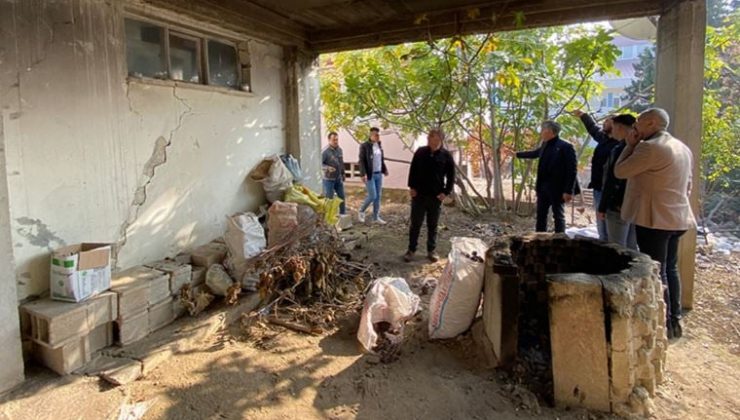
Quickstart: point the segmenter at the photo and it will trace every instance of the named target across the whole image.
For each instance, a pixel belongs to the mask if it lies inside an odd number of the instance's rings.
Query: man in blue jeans
[[[608,159],[612,149],[618,145],[620,142],[612,137],[612,117],[608,117],[604,121],[601,129],[590,115],[579,110],[575,110],[570,113],[581,119],[590,136],[597,142],[591,161],[591,178],[588,188],[593,188],[593,203],[596,213],[596,223],[599,239],[604,241],[611,240],[608,236],[608,230],[604,219],[599,218],[598,209],[602,198],[604,171],[604,167]]]
[[[346,214],[344,183],[345,176],[344,171],[343,151],[339,145],[338,134],[332,131],[328,135],[329,144],[322,153],[323,192],[324,196],[330,199],[333,198],[335,193],[342,201],[340,208],[340,214]]]
[[[384,154],[381,143],[379,139],[379,129],[373,126],[370,130],[370,138],[360,146],[359,159],[360,172],[367,189],[367,196],[358,212],[358,222],[365,223],[365,211],[372,203],[373,207],[373,222],[383,225],[387,223],[380,218],[380,209],[382,190],[383,176],[388,176],[388,171],[384,159]]]

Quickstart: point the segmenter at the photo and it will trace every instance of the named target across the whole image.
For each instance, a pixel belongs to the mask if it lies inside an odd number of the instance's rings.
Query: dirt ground
[[[407,241],[408,206],[403,203],[386,203],[382,212],[388,226],[355,226],[352,235],[362,238],[352,258],[375,263],[374,274],[405,277],[423,300],[423,310],[409,323],[400,359],[385,365],[372,356],[363,355],[355,339],[359,313],[340,320],[336,329],[319,336],[309,336],[275,327],[259,345],[245,336],[239,324],[198,351],[173,356],[144,378],[126,386],[114,388],[97,379],[71,375],[61,379],[44,370],[36,369],[24,386],[0,399],[0,419],[117,418],[122,403],[148,403],[145,419],[209,419],[230,418],[269,419],[467,419],[512,418],[594,419],[611,418],[605,414],[552,409],[537,402],[525,388],[510,383],[505,373],[481,369],[470,334],[453,340],[432,342],[427,339],[427,306],[431,293],[421,293],[425,278],[439,276],[446,260],[431,265],[422,258],[408,265],[401,260]],[[738,255],[726,257],[699,258],[695,308],[686,315],[684,336],[669,346],[666,383],[660,387],[655,401],[657,419],[740,419],[740,333],[737,326],[740,309]],[[439,251],[443,257],[449,250],[449,237],[462,235],[483,237],[526,230],[533,224],[532,218],[512,218],[505,220],[491,216],[473,219],[447,207],[442,215]],[[352,198],[350,208],[356,208],[357,198]]]

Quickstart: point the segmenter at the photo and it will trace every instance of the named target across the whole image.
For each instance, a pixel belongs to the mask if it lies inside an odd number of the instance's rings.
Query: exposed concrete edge
[[[223,331],[240,319],[243,313],[248,313],[258,308],[261,301],[258,293],[253,293],[241,299],[233,306],[228,306],[222,302],[213,308],[194,318],[186,316],[163,328],[153,333],[136,343],[120,348],[109,348],[101,351],[99,356],[126,359],[141,365],[140,375],[130,380],[131,381],[147,375],[172,355],[196,350],[201,347],[206,340]],[[90,374],[100,374],[105,378],[106,372],[86,372]],[[85,372],[84,367],[80,372]]]

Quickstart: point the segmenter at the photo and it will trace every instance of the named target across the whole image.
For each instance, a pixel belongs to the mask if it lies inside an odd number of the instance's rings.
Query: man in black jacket
[[[540,136],[543,143],[537,150],[516,153],[517,158],[530,159],[539,158],[536,183],[537,205],[537,213],[536,232],[547,232],[547,218],[550,207],[552,208],[555,228],[555,232],[565,232],[565,226],[564,203],[572,201],[576,182],[577,164],[575,150],[571,144],[562,140],[558,137],[561,129],[560,125],[553,121],[544,121],[541,126]]]
[[[408,250],[403,259],[408,262],[412,260],[417,248],[420,231],[425,218],[427,222],[427,256],[430,261],[436,262],[439,258],[435,251],[436,245],[437,227],[441,211],[441,203],[452,193],[455,179],[455,164],[450,152],[443,147],[444,134],[441,129],[437,128],[428,131],[428,145],[419,148],[414,154],[411,165],[408,180],[409,193],[411,197],[411,209]]]
[[[597,229],[600,239],[605,241],[609,240],[606,222],[598,217],[598,208],[603,195],[603,187],[604,167],[612,150],[620,142],[611,136],[612,130],[612,118],[608,117],[604,121],[601,129],[590,115],[579,110],[575,110],[570,113],[581,120],[589,134],[597,143],[591,162],[591,178],[588,188],[593,188],[593,202],[594,208],[597,213]]]
[[[360,172],[362,179],[366,186],[367,193],[367,197],[358,211],[358,222],[365,223],[365,210],[372,204],[373,206],[373,222],[383,225],[387,223],[380,218],[380,210],[382,191],[383,176],[387,176],[388,172],[384,158],[384,152],[379,137],[379,129],[373,126],[370,130],[370,138],[360,146],[359,159]]]

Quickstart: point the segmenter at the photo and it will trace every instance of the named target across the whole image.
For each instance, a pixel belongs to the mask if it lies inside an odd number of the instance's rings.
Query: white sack
[[[252,213],[240,213],[227,218],[227,228],[224,236],[224,240],[228,248],[229,254],[228,263],[225,264],[231,276],[238,281],[243,281],[244,275],[248,268],[248,259],[257,255],[265,248],[267,244],[264,230],[256,215]]]
[[[366,296],[362,312],[359,330],[357,334],[357,338],[366,350],[371,351],[376,345],[378,337],[373,324],[384,322],[391,324],[391,330],[399,330],[402,337],[404,324],[419,311],[420,298],[412,292],[403,278],[384,277],[376,280]]]
[[[474,319],[480,303],[484,277],[485,263],[469,258],[474,255],[483,260],[487,251],[486,243],[477,238],[455,237],[451,239],[452,248],[448,256],[448,262],[434,291],[430,303],[430,312],[428,329],[430,338],[438,339],[455,337],[468,329]]]
[[[274,155],[262,160],[249,174],[249,178],[262,184],[266,197],[269,202],[274,202],[282,199],[284,192],[292,186],[293,176],[278,155]]]

